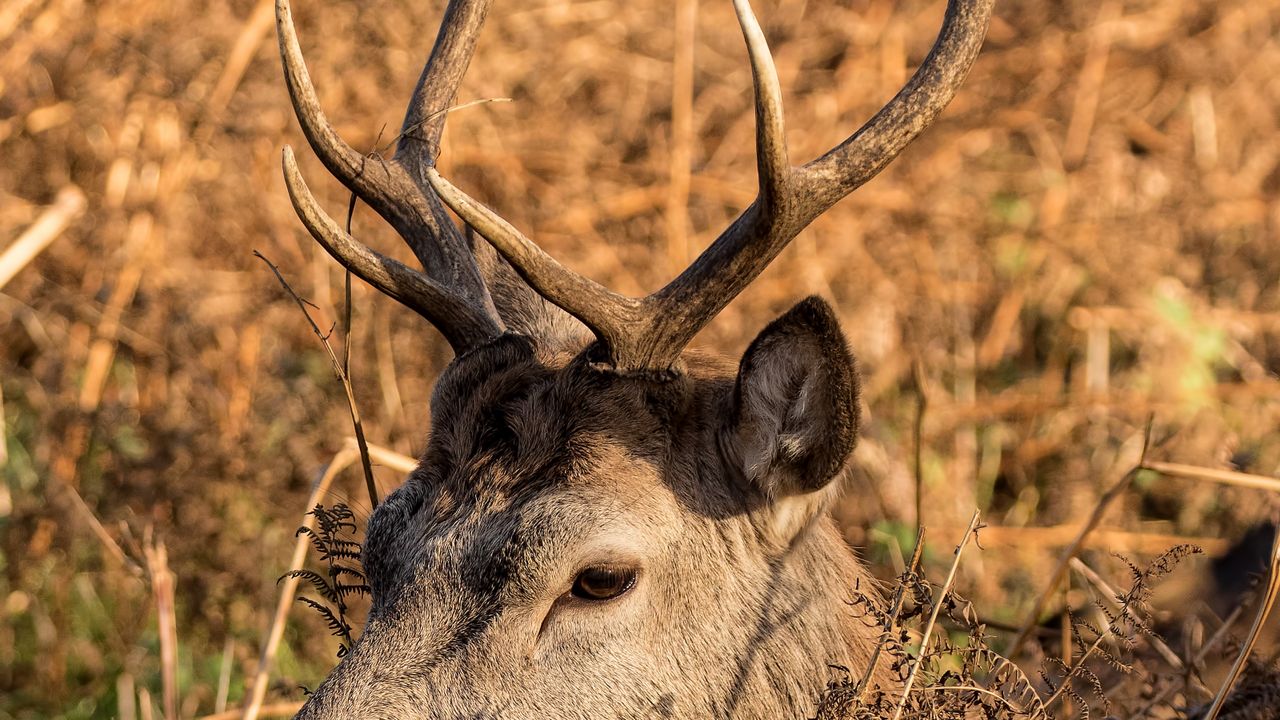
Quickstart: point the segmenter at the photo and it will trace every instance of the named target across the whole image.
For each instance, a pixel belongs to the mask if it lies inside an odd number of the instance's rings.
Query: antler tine
[[[448,109],[455,100],[457,90],[473,56],[478,37],[491,5],[491,0],[462,1],[454,0],[447,6],[435,44],[416,86],[404,118],[395,158],[425,191],[425,170],[434,164]]]
[[[353,149],[337,134],[320,106],[318,96],[305,64],[293,19],[289,0],[276,0],[276,20],[279,44],[286,84],[294,110],[304,134],[313,150],[328,170],[346,186],[380,212],[387,206],[393,205],[399,189],[388,164],[372,161]]]
[[[807,164],[801,171],[800,194],[812,193],[812,207],[806,210],[815,217],[875,176],[929,126],[950,102],[967,76],[983,44],[995,0],[949,0],[941,30],[929,54],[904,87],[869,121],[842,143],[821,157]]]
[[[671,314],[680,300],[656,294],[641,300],[620,295],[561,265],[488,208],[463,193],[432,169],[427,172],[427,180],[446,204],[501,253],[535,291],[581,321],[594,332],[612,365],[625,370],[669,367],[701,325],[697,324],[675,348],[669,340],[681,334],[682,313],[677,310],[674,323]],[[756,99],[759,199],[743,217],[780,212],[789,201],[792,175],[785,138],[781,88],[768,44],[747,0],[734,0],[735,9],[748,47]]]
[[[442,333],[455,351],[460,354],[480,343],[501,333],[502,329],[491,316],[459,301],[457,297],[425,275],[364,246],[349,235],[322,209],[301,176],[292,148],[286,145],[283,154],[283,168],[287,189],[295,211],[313,237],[333,257],[353,273],[384,293],[424,316]]]
[[[762,205],[772,206],[785,201],[792,173],[785,134],[782,92],[775,65],[764,34],[747,0],[733,0],[736,14],[745,39],[752,71],[755,101],[757,164],[760,188],[758,197]]]
[[[846,141],[822,157],[798,169],[785,168],[786,151],[777,81],[764,41],[747,0],[734,0],[752,63],[756,86],[757,141],[761,179],[760,196],[684,273],[649,298],[655,314],[655,359],[672,361],[695,334],[749,284],[799,232],[838,201],[878,173],[930,124],[951,100],[975,60],[984,38],[994,0],[949,0],[943,26],[930,54],[905,87],[878,113]]]
[[[434,322],[439,318],[485,316],[485,322],[469,320],[451,324],[470,329],[501,332],[502,324],[467,242],[433,193],[406,173],[432,161],[432,153],[398,153],[394,160],[361,155],[341,139],[325,116],[305,64],[288,0],[276,0],[276,16],[280,50],[291,101],[307,141],[329,171],[395,228],[421,262],[425,275],[397,263],[395,272],[387,276],[390,261],[355,242],[336,242],[333,235],[317,231],[313,218],[302,217],[313,234],[338,261],[388,295],[396,298]],[[440,101],[450,102],[467,65],[489,1],[452,0],[404,123],[410,134],[418,130],[422,109]],[[443,113],[434,116],[425,134],[433,147],[443,126]],[[456,336],[456,327],[445,333],[456,350],[473,342]],[[428,300],[445,305],[431,310],[424,305]],[[425,294],[410,290],[429,286],[435,289]],[[405,272],[419,276],[409,281]],[[440,83],[425,88],[423,83]]]
[[[427,181],[441,199],[471,227],[499,251],[535,291],[578,319],[591,330],[613,356],[625,356],[631,352],[635,323],[644,321],[642,301],[616,293],[588,278],[566,268],[490,209],[468,196],[444,178],[433,167],[426,170]]]

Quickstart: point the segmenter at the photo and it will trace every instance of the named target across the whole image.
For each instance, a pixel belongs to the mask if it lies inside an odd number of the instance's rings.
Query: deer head
[[[276,0],[277,26],[288,88],[306,139],[331,173],[393,226],[412,249],[424,270],[411,269],[358,243],[321,209],[301,178],[291,149],[284,149],[284,172],[293,207],[315,239],[348,270],[427,318],[457,353],[433,390],[431,435],[419,466],[370,519],[363,557],[374,600],[363,636],[307,703],[300,718],[407,718],[796,717],[811,710],[834,664],[861,672],[879,634],[847,604],[855,589],[874,595],[873,583],[824,515],[858,434],[858,405],[855,366],[832,311],[822,299],[808,298],[764,328],[737,364],[686,350],[691,339],[818,215],[880,171],[936,117],[956,91],[979,51],[994,0],[950,0],[938,42],[908,84],[856,133],[817,160],[793,168],[785,142],[780,88],[766,42],[747,0],[733,0],[752,66],[756,101],[759,196],[692,265],[662,289],[642,299],[622,296],[562,266],[505,221],[441,177],[432,166],[440,133],[490,4],[485,0],[453,0],[411,101],[393,159],[365,157],[343,142],[324,117],[303,61],[287,0]],[[447,207],[485,242],[456,229]]]

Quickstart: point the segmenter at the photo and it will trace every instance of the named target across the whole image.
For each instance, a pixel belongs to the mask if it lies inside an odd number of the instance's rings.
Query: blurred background
[[[964,88],[939,121],[882,174],[815,223],[697,341],[735,357],[770,319],[813,292],[834,303],[861,364],[867,422],[838,518],[884,578],[898,573],[919,519],[930,528],[930,562],[946,563],[974,507],[994,526],[964,565],[958,588],[995,622],[1020,624],[1052,563],[1106,490],[1137,462],[1150,417],[1153,459],[1274,477],[1280,470],[1280,10],[1277,0],[1020,0],[999,2],[985,48]],[[0,718],[109,718],[139,699],[141,718],[158,706],[163,667],[176,668],[178,715],[191,718],[240,703],[257,658],[314,478],[352,434],[344,394],[305,319],[252,250],[275,261],[325,329],[341,317],[343,274],[294,219],[280,176],[281,147],[304,148],[281,81],[270,2],[195,0],[9,0],[0,7],[0,254],[23,244],[0,269]],[[457,101],[511,97],[452,113],[443,144],[442,171],[571,266],[627,294],[651,291],[683,268],[755,195],[750,73],[729,0],[534,0],[495,7]],[[844,139],[898,90],[930,48],[945,6],[940,0],[756,0],[784,84],[793,161],[807,161]],[[390,141],[433,38],[444,2],[298,0],[294,11],[310,68],[331,121],[354,147],[373,150]],[[430,388],[450,349],[424,320],[355,282],[352,379],[370,441],[411,456],[425,443]],[[1146,472],[1111,506],[1085,554],[1105,566],[1113,549],[1142,559],[1188,537],[1218,555],[1278,509],[1270,492]],[[285,634],[268,699],[296,700],[332,666],[337,645],[318,615],[298,609]],[[412,257],[370,210],[359,207],[352,226],[358,239],[407,261]],[[178,655],[161,659],[157,577],[172,578]],[[333,216],[345,213],[347,193],[302,149],[303,172]],[[356,469],[341,476],[328,500],[369,512]],[[399,484],[400,472],[377,468],[383,493]]]

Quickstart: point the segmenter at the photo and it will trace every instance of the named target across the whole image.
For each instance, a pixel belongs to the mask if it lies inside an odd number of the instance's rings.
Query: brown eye
[[[572,595],[583,600],[601,601],[616,598],[629,590],[635,585],[636,571],[631,569],[607,567],[590,567],[581,571],[575,579],[571,591]]]

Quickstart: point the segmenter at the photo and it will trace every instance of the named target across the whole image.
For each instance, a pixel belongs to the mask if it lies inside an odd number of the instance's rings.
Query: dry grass
[[[174,673],[176,714],[187,718],[215,709],[224,647],[233,648],[229,703],[244,699],[313,476],[351,434],[347,405],[323,349],[251,250],[270,256],[327,327],[339,319],[343,277],[294,220],[278,171],[282,144],[304,145],[289,112],[263,2],[13,0],[0,6],[0,253],[52,216],[64,227],[0,289],[0,380],[5,436],[0,503],[0,718],[161,716],[167,673]],[[1147,416],[1155,416],[1150,460],[1275,477],[1280,465],[1280,88],[1280,0],[1027,0],[1000,4],[985,52],[952,108],[896,164],[809,229],[699,340],[735,354],[766,321],[809,292],[834,301],[862,364],[869,428],[857,454],[852,499],[840,510],[850,538],[886,566],[910,542],[920,506],[926,525],[960,527],[976,506],[989,523],[1011,530],[1081,523],[1107,487],[1138,461]],[[459,99],[513,98],[453,113],[444,145],[443,171],[577,269],[628,293],[657,287],[715,235],[753,195],[749,72],[728,1],[671,3],[543,0],[496,7]],[[757,4],[785,86],[793,157],[808,158],[839,141],[889,97],[929,46],[942,2],[768,0]],[[296,10],[304,47],[329,115],[355,147],[372,148],[395,126],[433,34],[440,4],[301,0]],[[352,377],[369,440],[412,455],[425,437],[429,387],[449,350],[422,321],[356,285]],[[1111,505],[1094,532],[1233,539],[1277,509],[1269,491],[1143,471]],[[1020,624],[1072,532],[965,558],[956,583],[993,621]],[[305,617],[285,632],[270,702],[296,700],[295,685],[316,683],[333,657],[317,618]],[[176,661],[162,669],[162,639],[139,537],[163,542],[175,581]],[[361,208],[355,233],[407,260],[388,230]],[[335,215],[347,198],[314,161],[303,170]],[[330,499],[367,508],[363,479],[349,471]],[[920,429],[921,498],[916,503],[913,435],[920,393],[929,399]],[[82,215],[62,209],[72,187],[86,198]],[[375,467],[383,494],[398,482],[398,471]]]

